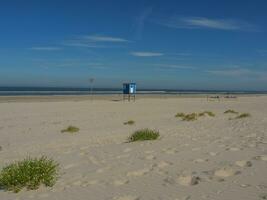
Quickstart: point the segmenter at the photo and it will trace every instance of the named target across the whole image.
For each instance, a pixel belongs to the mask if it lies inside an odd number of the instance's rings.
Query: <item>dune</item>
[[[133,102],[113,101],[108,98],[90,100],[85,98],[77,101],[78,97],[73,98],[63,97],[47,100],[39,100],[42,98],[24,99],[20,98],[11,102],[6,98],[0,101],[0,169],[12,162],[23,159],[28,156],[37,157],[44,155],[54,159],[60,166],[60,176],[56,183],[53,187],[41,187],[36,190],[23,190],[17,194],[0,189],[0,200],[26,200],[30,199],[39,200],[83,200],[87,199],[98,200],[145,200],[206,199],[211,200],[240,199],[264,199],[267,186],[267,131],[267,96],[256,96],[240,97],[234,100],[214,101],[208,101],[203,97],[191,98],[159,97],[155,96],[143,98],[137,96],[137,100]],[[128,138],[134,131],[146,128],[159,131],[160,137],[154,140],[138,141],[129,143]],[[214,117],[204,116],[192,121],[184,121],[174,116],[178,113],[200,113],[208,110],[214,113]],[[224,114],[229,108],[241,113],[249,113],[251,117],[229,120],[230,114]],[[60,132],[70,126],[76,126],[79,130],[74,134]],[[134,119],[134,125],[130,126],[123,125],[130,119]]]

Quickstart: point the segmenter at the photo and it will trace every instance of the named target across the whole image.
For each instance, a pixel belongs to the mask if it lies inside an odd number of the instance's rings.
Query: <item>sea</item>
[[[46,96],[59,95],[95,95],[122,94],[122,88],[93,88],[92,90],[89,88],[67,87],[0,87],[0,96],[38,96],[42,95]],[[181,90],[159,89],[151,89],[141,88],[137,90],[137,94],[166,94],[170,95],[197,94],[224,94],[228,95],[241,94],[267,94],[267,91],[242,91],[234,90],[236,91],[222,90],[185,90],[179,89]]]

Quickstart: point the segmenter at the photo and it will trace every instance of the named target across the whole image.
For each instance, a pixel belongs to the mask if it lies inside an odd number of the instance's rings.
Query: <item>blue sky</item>
[[[0,86],[56,86],[89,87],[89,77],[95,77],[95,87],[121,87],[122,82],[129,81],[137,82],[139,88],[198,89],[267,90],[267,0],[223,0],[219,1],[209,0],[137,0],[133,1],[119,0],[67,0],[24,0],[2,0],[0,7]]]

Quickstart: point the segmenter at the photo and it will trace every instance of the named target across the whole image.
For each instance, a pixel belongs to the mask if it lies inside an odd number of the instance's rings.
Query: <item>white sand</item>
[[[54,102],[4,102],[0,103],[0,152],[0,168],[13,161],[22,159],[28,156],[37,156],[46,155],[53,158],[61,164],[61,177],[53,188],[42,187],[36,191],[23,191],[17,194],[0,190],[0,200],[28,199],[41,200],[137,200],[199,200],[203,199],[218,200],[253,200],[264,199],[267,195],[267,96],[260,97],[241,97],[236,100],[206,102],[206,98],[168,98],[164,99],[150,98],[139,99],[135,102],[118,102],[107,100],[97,100],[71,101],[67,99]],[[159,140],[133,143],[126,143],[128,136],[135,130],[141,128],[159,129],[161,136]],[[199,112],[206,110],[216,113],[215,117],[204,117],[192,122],[185,122],[173,116],[178,112]],[[250,113],[252,117],[244,119],[228,120],[234,114],[222,114],[227,109]],[[70,125],[78,126],[80,130],[77,134],[61,133],[60,131]],[[122,125],[127,120],[134,120],[136,125]]]

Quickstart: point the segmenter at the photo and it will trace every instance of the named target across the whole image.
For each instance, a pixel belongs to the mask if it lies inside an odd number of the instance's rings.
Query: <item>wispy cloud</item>
[[[257,31],[258,29],[257,27],[241,20],[229,19],[217,19],[202,17],[182,17],[174,16],[169,19],[165,20],[160,20],[156,21],[157,23],[171,28],[190,29],[205,29],[203,28],[209,29],[213,29],[229,31]]]
[[[106,42],[121,43],[130,42],[130,41],[123,38],[116,37],[106,36],[90,35],[88,36],[83,36],[83,38],[89,41],[94,42]]]
[[[165,54],[158,52],[130,52],[131,55],[139,57],[155,57],[162,56]]]
[[[67,46],[78,47],[97,48],[106,48],[121,47],[118,45],[120,45],[132,42],[128,40],[123,38],[117,37],[108,36],[92,35],[82,35],[84,36],[79,36],[70,40],[67,40],[62,43],[63,45]]]
[[[253,70],[245,68],[237,68],[239,67],[231,69],[211,70],[207,70],[206,72],[207,72],[214,75],[221,76],[236,78],[247,78],[261,80],[267,80],[267,71],[265,71]]]
[[[179,70],[180,69],[184,70],[189,69],[196,69],[195,67],[191,66],[184,65],[170,64],[150,64],[153,66],[160,67],[162,69],[175,69]]]
[[[146,22],[148,17],[152,14],[152,9],[153,11],[152,7],[149,7],[145,9],[139,14],[139,16],[135,18],[134,25],[133,24],[135,31],[135,37],[138,41],[139,40],[143,37],[142,36],[145,26],[145,22]]]
[[[58,47],[34,47],[30,48],[30,50],[43,51],[55,51],[62,50],[62,48]]]
[[[102,45],[88,42],[86,40],[82,40],[78,39],[76,40],[71,40],[65,41],[61,44],[65,46],[76,47],[80,47],[95,48],[105,48],[110,47],[106,45]]]

